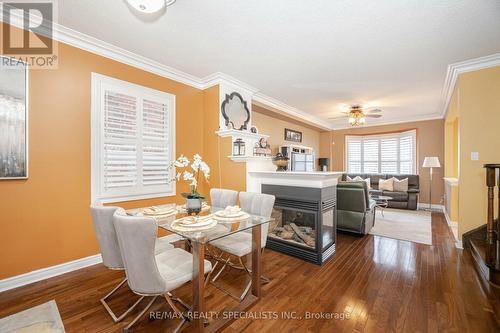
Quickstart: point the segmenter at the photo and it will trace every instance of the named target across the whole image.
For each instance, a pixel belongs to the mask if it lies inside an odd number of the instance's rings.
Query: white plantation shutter
[[[346,136],[346,153],[347,171],[350,173],[381,173],[404,174],[414,174],[416,171],[416,131],[412,130],[401,133],[395,133],[382,135],[350,136]]]
[[[169,94],[97,74],[92,75],[92,201],[113,202],[171,195],[175,195],[175,183],[170,182],[173,176],[172,170],[168,171],[168,166],[175,157],[175,96]]]
[[[167,168],[171,158],[167,143],[169,142],[168,133],[168,129],[171,125],[168,121],[168,114],[167,105],[162,103],[144,99],[143,102],[143,159],[142,174],[144,186],[162,185],[166,186],[168,182],[169,176]]]
[[[346,146],[347,144],[347,154],[348,168],[348,172],[353,173],[361,173],[362,149],[362,141],[361,137],[347,137]]]
[[[110,191],[117,188],[126,188],[135,187],[137,183],[137,98],[129,95],[116,92],[107,89],[104,93],[103,110],[104,114],[103,129],[103,145],[104,153],[102,161],[103,185],[104,191]]]

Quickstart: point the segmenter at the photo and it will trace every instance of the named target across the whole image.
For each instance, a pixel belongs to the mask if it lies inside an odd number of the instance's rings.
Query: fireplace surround
[[[334,255],[336,246],[336,186],[319,188],[263,184],[260,192],[274,195],[276,198],[272,216],[275,220],[270,223],[267,244],[267,248],[293,256],[321,265]]]

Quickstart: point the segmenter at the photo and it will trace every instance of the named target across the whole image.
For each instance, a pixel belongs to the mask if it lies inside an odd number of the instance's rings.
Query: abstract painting
[[[9,66],[0,66],[0,179],[22,179],[28,177],[28,166],[27,133],[28,116],[27,103],[27,66],[23,63],[19,62],[14,65],[10,62]],[[6,57],[0,57],[2,61]]]

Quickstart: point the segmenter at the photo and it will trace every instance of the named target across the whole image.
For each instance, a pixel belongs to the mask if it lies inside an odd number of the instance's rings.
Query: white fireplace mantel
[[[336,185],[343,172],[331,171],[333,172],[322,172],[318,171],[312,172],[276,171],[247,171],[247,191],[261,193],[261,184],[292,186],[305,187],[322,188]]]

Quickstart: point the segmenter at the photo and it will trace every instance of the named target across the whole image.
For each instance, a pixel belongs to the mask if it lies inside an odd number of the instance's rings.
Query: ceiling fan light
[[[128,3],[136,10],[143,13],[149,14],[157,12],[161,10],[166,6],[172,5],[175,1],[176,0],[166,0],[168,1],[162,0],[127,0]]]

